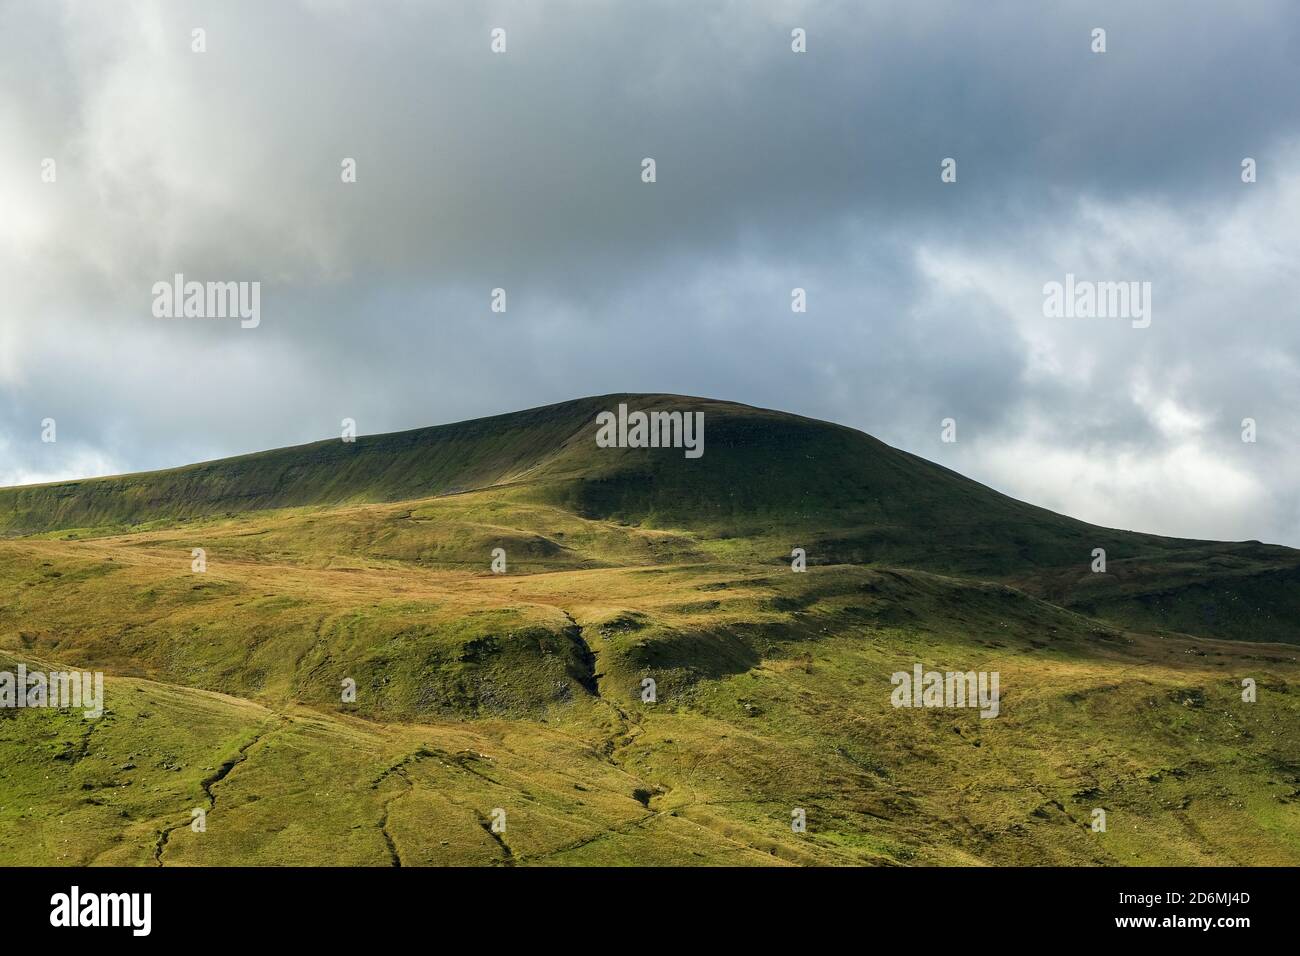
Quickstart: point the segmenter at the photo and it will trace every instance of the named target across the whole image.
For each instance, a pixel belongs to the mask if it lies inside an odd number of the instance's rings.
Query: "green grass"
[[[1270,546],[1183,541],[1098,529],[1017,502],[847,429],[740,406],[707,403],[706,457],[594,449],[588,424],[615,396],[442,428],[273,452],[151,475],[1,491],[0,668],[64,666],[107,671],[107,714],[97,721],[58,711],[0,710],[0,855],[19,864],[691,865],[1286,864],[1300,863],[1300,661],[1295,642],[1295,552]],[[918,663],[936,669],[999,671],[1002,714],[989,721],[968,710],[894,709],[889,675]],[[1108,547],[1109,574],[1088,573],[1091,547]],[[808,548],[808,573],[791,572],[789,550]],[[492,548],[507,549],[508,574],[488,571]],[[191,571],[191,548],[206,549],[207,573]],[[188,828],[195,807],[207,811],[206,833]],[[1244,677],[1257,681],[1258,701],[1240,700]],[[791,832],[793,809],[806,811],[807,833]],[[1089,827],[1094,808],[1107,810],[1107,832]],[[339,699],[343,679],[356,681],[356,702]],[[637,407],[696,399],[626,398]],[[491,813],[505,810],[506,832],[491,833]],[[657,701],[642,702],[644,678],[656,681]]]

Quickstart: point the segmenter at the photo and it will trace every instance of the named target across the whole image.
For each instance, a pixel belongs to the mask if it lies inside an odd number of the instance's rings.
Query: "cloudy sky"
[[[342,417],[375,434],[615,391],[666,391],[736,400],[846,423],[1024,499],[1100,524],[1180,535],[1300,543],[1300,96],[1300,11],[1286,0],[1193,6],[1180,2],[607,2],[49,2],[0,0],[0,484],[150,469],[337,435]],[[179,272],[191,279],[261,281],[261,324],[153,317],[153,284]],[[1152,283],[1150,328],[1119,318],[1045,318],[1043,285],[1066,277]],[[494,287],[507,289],[507,313],[489,310]],[[807,289],[807,313],[791,312],[793,287]],[[57,420],[57,443],[41,442],[42,419]],[[806,29],[807,53],[791,52],[793,28]],[[642,158],[655,158],[657,182],[641,182]],[[957,160],[957,182],[940,182],[945,157]],[[1257,182],[1242,183],[1242,158],[1256,160]],[[506,53],[490,50],[492,28],[506,30]],[[1243,443],[1241,421],[1256,419],[1259,440]],[[357,182],[342,183],[341,161],[355,158]],[[939,440],[946,417],[957,420],[957,442]],[[1106,53],[1092,52],[1095,27],[1106,29]],[[193,29],[205,30],[206,52],[193,52]]]

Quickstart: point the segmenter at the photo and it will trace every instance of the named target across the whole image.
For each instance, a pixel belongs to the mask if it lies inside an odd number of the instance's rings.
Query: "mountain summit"
[[[504,501],[551,505],[587,519],[617,521],[647,528],[686,529],[699,536],[742,543],[773,561],[802,546],[813,564],[887,564],[1004,580],[1068,606],[1138,624],[1248,640],[1300,641],[1300,551],[1253,542],[1223,543],[1178,539],[1094,526],[1021,502],[854,429],[780,412],[709,399],[660,394],[610,394],[452,424],[290,447],[148,473],[0,489],[0,531],[12,535],[67,531],[100,534],[278,509],[417,500],[470,492],[490,493]],[[697,414],[704,426],[700,458],[648,447],[601,447],[601,414],[613,415],[621,406],[631,412]],[[1108,571],[1093,574],[1094,551],[1104,549]]]

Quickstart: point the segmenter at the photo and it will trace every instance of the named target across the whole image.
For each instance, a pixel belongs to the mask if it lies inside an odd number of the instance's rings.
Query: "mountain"
[[[1300,551],[1253,542],[1223,543],[1178,539],[1098,527],[1017,501],[939,466],[843,426],[733,403],[681,396],[616,394],[583,399],[483,419],[343,441],[335,439],[143,474],[0,489],[0,531],[9,535],[71,531],[86,536],[273,509],[401,501],[496,488],[512,502],[546,503],[589,519],[624,521],[648,528],[684,528],[706,537],[748,541],[757,555],[776,561],[802,545],[813,564],[890,564],[1003,580],[1064,606],[1139,626],[1245,640],[1300,641]],[[697,460],[655,449],[599,448],[595,442],[597,414],[623,404],[632,410],[701,410],[706,423],[705,456]],[[1092,550],[1106,549],[1108,574],[1091,574]]]
[[[218,864],[1121,864],[1300,863],[1297,551],[1251,542],[1209,543],[1101,528],[1027,505],[846,427],[731,403],[669,395],[608,395],[436,428],[321,442],[144,474],[0,490],[0,670],[77,668],[105,672],[105,715],[0,707],[0,856],[24,863]],[[597,417],[622,405],[641,410],[704,412],[704,450],[599,447]],[[963,707],[896,707],[895,679],[918,668],[1001,676],[997,715]],[[1106,573],[1090,571],[1095,547],[1107,549]],[[189,828],[193,809],[207,812],[207,831]],[[792,567],[792,549],[806,549],[807,570]],[[1093,829],[1100,808],[1112,825]]]

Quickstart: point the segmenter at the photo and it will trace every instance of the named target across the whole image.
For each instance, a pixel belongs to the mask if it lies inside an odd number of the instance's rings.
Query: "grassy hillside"
[[[489,601],[533,615],[558,643],[575,627],[592,652],[591,683],[547,668],[546,655],[484,645],[472,660],[459,653],[471,643],[453,629],[428,628],[420,640],[402,644],[381,621],[399,610],[377,577],[341,595],[325,571],[311,592],[325,621],[318,646],[298,637],[282,612],[264,617],[256,650],[243,643],[256,618],[234,620],[226,632],[164,642],[169,626],[192,636],[189,620],[157,607],[153,633],[131,648],[60,642],[65,659],[150,676],[109,678],[107,715],[96,723],[56,712],[0,711],[0,851],[13,861],[159,865],[244,863],[481,864],[1112,864],[1300,864],[1300,768],[1292,744],[1300,730],[1297,655],[1229,643],[1155,639],[1102,627],[1008,589],[921,573],[829,568],[778,577],[756,571],[646,568],[492,577],[466,575],[424,584],[444,600]],[[1003,683],[1002,714],[989,721],[972,712],[891,708],[889,674],[918,661],[939,668],[998,669]],[[49,667],[50,641],[29,632],[30,646],[6,650],[0,660]],[[374,603],[378,614],[363,642],[337,623]],[[333,680],[346,673],[359,680],[358,702],[340,704]],[[264,567],[235,575],[249,593],[268,587]],[[1242,703],[1238,685],[1247,674],[1261,685],[1258,703]],[[486,825],[498,807],[507,813],[507,830],[494,840]],[[638,691],[646,675],[659,683],[656,702],[642,703]],[[194,807],[208,810],[206,833],[188,829]],[[476,697],[443,696],[449,674]],[[808,832],[791,832],[790,813],[805,810]],[[1106,833],[1090,830],[1097,807],[1109,814]],[[234,696],[191,688],[227,687]]]
[[[498,483],[539,465],[573,434],[579,422],[594,417],[600,399],[589,400],[456,424],[385,435],[358,437],[355,442],[331,440],[150,473],[4,489],[0,489],[0,528],[10,533],[27,533],[65,528],[123,528],[140,524],[301,505],[420,498]]]
[[[615,395],[435,429],[286,449],[164,472],[0,491],[0,670],[64,666],[107,671],[106,716],[0,708],[0,855],[15,862],[162,865],[254,863],[461,864],[1300,864],[1300,653],[1296,646],[1295,552],[1260,545],[1183,541],[1092,527],[1018,502],[846,428],[746,407],[663,396],[627,397],[633,407],[706,407],[706,456],[690,462],[679,451],[596,449],[594,415],[621,400]],[[890,675],[914,666],[1000,673],[1001,712],[990,720],[971,710],[894,708]],[[1087,570],[1094,546],[1109,549],[1107,574]],[[792,572],[789,553],[806,547],[808,571]],[[489,570],[494,548],[506,551],[506,573]],[[207,813],[206,832],[189,829],[194,809]],[[192,570],[193,548],[207,552],[206,571]],[[1107,811],[1107,831],[1091,829],[1095,809]],[[1255,681],[1258,700],[1242,700],[1242,680]],[[791,830],[794,810],[805,811],[807,832]]]

